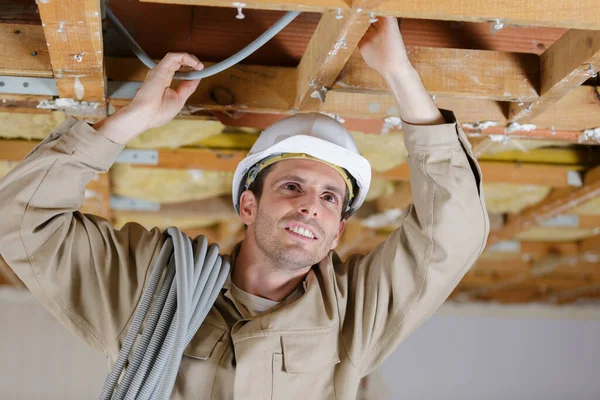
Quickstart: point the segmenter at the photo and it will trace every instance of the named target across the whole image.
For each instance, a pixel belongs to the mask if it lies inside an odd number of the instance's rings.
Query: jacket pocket
[[[184,351],[174,389],[171,397],[174,399],[190,399],[207,400],[213,398],[213,389],[215,386],[215,381],[219,379],[217,373],[219,364],[227,348],[226,333],[223,329],[204,323],[200,327],[188,346]]]
[[[294,335],[287,335],[282,337],[282,353],[273,354],[273,385],[272,400],[287,399],[304,399],[335,399],[334,378],[334,368],[340,361],[337,350],[338,340],[337,327],[324,333],[314,333]]]

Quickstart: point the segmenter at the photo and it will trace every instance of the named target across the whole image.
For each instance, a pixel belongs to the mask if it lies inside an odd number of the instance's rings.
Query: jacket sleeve
[[[471,151],[471,146],[451,113],[443,112],[447,123],[434,126],[416,126],[404,123],[404,139],[408,152],[413,202],[405,211],[402,224],[389,238],[366,256],[353,255],[343,264],[335,265],[340,297],[348,297],[340,308],[343,344],[347,355],[363,377],[371,372],[412,332],[442,304],[483,251],[489,232],[489,223],[481,187],[481,171]]]
[[[124,147],[105,138],[86,123],[71,117],[41,143],[0,181],[0,261],[8,264],[42,304],[62,323],[92,346],[108,354],[118,353],[118,337],[124,329],[135,308],[151,265],[159,250],[164,239],[159,229],[148,231],[136,224],[129,224],[119,231],[114,230],[109,221],[93,215],[84,215],[77,211],[84,199],[84,188],[96,173],[105,173]]]

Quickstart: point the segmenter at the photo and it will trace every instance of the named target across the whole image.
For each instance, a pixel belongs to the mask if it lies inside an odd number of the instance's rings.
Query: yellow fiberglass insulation
[[[557,141],[534,140],[526,139],[511,139],[504,142],[497,142],[487,141],[484,145],[483,143],[479,154],[487,154],[491,155],[509,151],[519,151],[526,152],[545,147],[564,147],[570,145],[568,143]]]
[[[66,118],[65,114],[61,112],[41,113],[32,113],[2,112],[0,115],[0,125],[2,128],[0,131],[0,137],[10,139],[35,139],[42,140],[46,138],[50,133],[64,122]]]
[[[182,229],[208,227],[213,225],[219,222],[219,220],[200,215],[198,216],[179,216],[169,217],[162,215],[153,215],[149,213],[142,214],[137,213],[120,212],[114,216],[114,224],[117,229],[119,229],[128,222],[136,222],[142,225],[148,229],[155,227],[165,229],[171,226],[176,226]]]
[[[381,197],[388,196],[392,194],[394,190],[394,182],[388,180],[380,179],[372,179],[369,190],[366,197],[365,201],[371,201],[377,199]]]
[[[211,171],[166,169],[156,168],[138,168],[123,164],[115,164],[111,169],[111,176],[113,187],[113,194],[123,196],[163,203],[170,203],[204,199],[231,193],[231,184],[233,177],[233,173]]]
[[[521,211],[527,207],[542,201],[551,191],[551,187],[532,185],[522,185],[506,183],[484,183],[483,188],[487,210],[491,213],[516,213]]]
[[[210,137],[221,133],[224,129],[224,125],[219,121],[192,119],[175,119],[160,127],[151,129],[145,132],[128,143],[126,147],[144,149],[167,148],[177,148],[182,146],[191,145]]]
[[[405,162],[407,157],[407,152],[403,140],[403,135],[396,133],[383,135],[369,134],[358,132],[351,132],[362,156],[366,158],[371,163],[371,168],[375,171],[385,171]]]

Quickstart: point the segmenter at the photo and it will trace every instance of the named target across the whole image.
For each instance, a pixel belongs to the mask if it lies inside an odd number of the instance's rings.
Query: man
[[[484,248],[489,228],[481,188],[481,173],[465,136],[451,113],[440,114],[408,59],[395,18],[382,18],[368,30],[359,47],[367,64],[382,75],[399,104],[409,158],[414,203],[406,210],[402,226],[367,256],[353,256],[343,263],[332,250],[341,236],[346,220],[363,201],[371,176],[344,127],[326,116],[292,116],[265,131],[247,158],[240,165],[234,181],[234,205],[247,229],[245,240],[233,251],[231,275],[210,313],[184,353],[174,390],[173,398],[204,399],[355,399],[360,379],[374,370],[399,344],[441,305]],[[165,236],[158,228],[148,231],[136,223],[117,231],[104,219],[76,212],[83,201],[84,187],[94,174],[108,170],[125,144],[143,131],[173,119],[196,88],[198,81],[183,82],[176,92],[169,88],[174,72],[186,65],[199,70],[203,64],[189,54],[169,54],[152,70],[130,105],[92,127],[71,117],[0,182],[0,254],[35,295],[66,327],[114,360]],[[304,149],[298,153],[290,143],[304,147],[302,140],[322,144],[327,151]]]

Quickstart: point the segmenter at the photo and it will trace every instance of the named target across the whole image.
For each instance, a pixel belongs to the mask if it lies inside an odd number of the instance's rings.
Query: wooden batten
[[[372,10],[380,15],[393,15],[398,17],[428,19],[462,21],[494,21],[498,20],[507,24],[537,26],[545,26],[592,29],[600,28],[600,15],[595,3],[590,0],[576,3],[572,0],[559,2],[545,1],[531,1],[525,2],[514,0],[509,0],[501,2],[492,2],[481,0],[458,0],[454,1],[438,0],[427,2],[416,2],[408,0],[388,0]],[[245,0],[245,7],[251,8],[277,10],[294,10],[310,12],[321,12],[338,8],[344,9],[349,8],[352,2],[348,0],[293,0],[289,1],[275,0]],[[233,7],[235,3],[216,0],[141,0],[154,3]]]
[[[572,29],[566,33],[540,56],[540,97],[527,104],[520,105],[516,103],[511,104],[509,110],[509,118],[514,121],[529,121],[549,108],[561,98],[591,77],[595,76],[600,68],[600,32]],[[524,98],[520,102],[528,102]]]
[[[328,11],[324,13],[298,66],[297,85],[297,93],[295,108],[302,109],[309,103],[314,103],[325,100],[326,94],[353,52],[357,47],[359,42],[371,24],[369,15],[353,9],[341,12]],[[363,8],[365,1],[355,2],[357,7]]]
[[[55,79],[60,97],[73,99],[79,101],[88,101],[105,102],[105,77],[103,65],[103,50],[100,1],[94,0],[69,0],[60,2],[51,1],[45,2],[37,2]]]
[[[426,89],[433,95],[476,98],[503,101],[532,101],[538,98],[538,86],[539,78],[538,65],[539,59],[537,55],[478,50],[450,49],[419,47],[409,47],[407,50],[410,61],[419,74]],[[355,51],[350,58],[335,81],[334,90],[343,91],[388,92],[387,84],[379,74],[366,65],[359,52]]]

